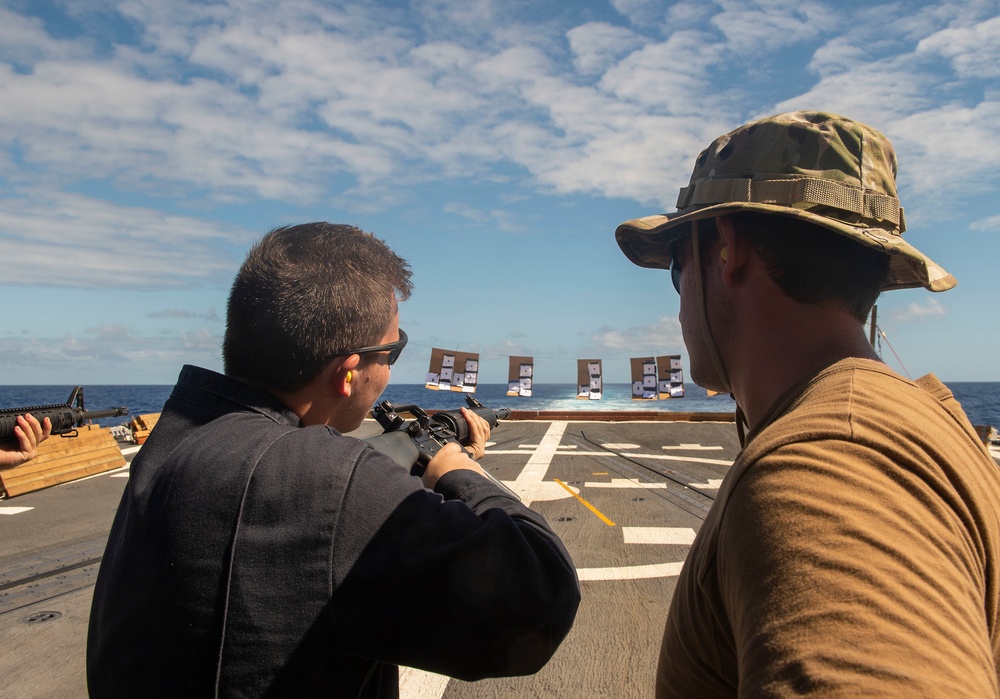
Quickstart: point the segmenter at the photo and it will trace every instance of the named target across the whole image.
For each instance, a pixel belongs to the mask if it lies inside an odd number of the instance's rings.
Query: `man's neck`
[[[275,397],[279,400],[298,416],[303,425],[325,424],[329,419],[330,409],[322,394],[314,385],[311,384],[295,392],[275,393]]]
[[[735,398],[745,414],[749,428],[753,429],[782,395],[816,370],[846,358],[858,358],[881,361],[868,341],[862,324],[847,312],[811,307],[791,302],[789,308],[773,309],[769,316],[758,317],[758,322],[742,323],[743,340],[737,345],[750,349],[730,354],[730,380]]]

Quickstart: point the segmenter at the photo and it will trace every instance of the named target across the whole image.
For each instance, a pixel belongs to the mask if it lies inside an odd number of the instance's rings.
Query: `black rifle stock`
[[[128,407],[123,407],[94,411],[86,411],[84,407],[83,387],[75,387],[65,404],[57,404],[0,409],[0,439],[8,439],[14,437],[14,429],[17,424],[17,416],[32,413],[41,424],[47,416],[53,424],[51,434],[66,437],[75,437],[78,433],[76,428],[83,426],[86,421],[99,418],[122,416],[128,414]]]
[[[453,441],[467,447],[471,442],[467,423],[460,411],[444,411],[430,415],[414,404],[397,406],[388,401],[383,401],[372,408],[372,415],[384,430],[383,434],[363,439],[377,450],[387,455],[414,475],[422,475],[426,465],[445,444]],[[504,408],[497,410],[488,408],[471,396],[466,396],[470,409],[485,419],[493,430],[500,420],[509,417],[511,410]],[[487,477],[513,497],[520,499],[511,489],[487,473]],[[409,415],[413,418],[408,420],[402,415]]]

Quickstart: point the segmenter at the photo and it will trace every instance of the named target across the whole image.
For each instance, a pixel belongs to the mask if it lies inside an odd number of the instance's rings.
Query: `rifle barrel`
[[[94,411],[85,411],[67,406],[52,405],[54,406],[40,406],[17,409],[6,409],[0,412],[0,439],[8,439],[14,437],[14,429],[17,424],[17,416],[32,413],[41,424],[46,416],[50,419],[52,426],[52,434],[63,434],[83,425],[88,420],[110,417],[116,417],[128,414],[128,407],[123,407]]]

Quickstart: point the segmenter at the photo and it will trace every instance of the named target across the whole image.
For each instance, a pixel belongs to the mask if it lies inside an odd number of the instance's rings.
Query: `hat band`
[[[703,179],[681,189],[677,201],[677,208],[682,212],[686,208],[728,203],[753,203],[791,206],[802,204],[829,206],[859,214],[868,218],[888,221],[900,227],[900,233],[905,231],[905,219],[898,199],[887,195],[866,191],[862,189],[830,180],[814,178],[755,179],[745,178]]]

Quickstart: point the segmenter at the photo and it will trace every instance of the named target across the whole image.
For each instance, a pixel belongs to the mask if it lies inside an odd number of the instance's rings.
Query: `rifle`
[[[14,438],[14,429],[17,424],[17,416],[32,413],[41,424],[46,416],[50,419],[52,426],[51,434],[66,437],[75,437],[79,434],[76,428],[84,425],[85,421],[100,418],[121,416],[129,413],[127,406],[97,411],[86,411],[84,407],[83,387],[79,386],[74,388],[65,404],[58,404],[0,409],[0,439]]]
[[[377,450],[393,459],[396,463],[409,470],[412,475],[421,476],[427,464],[445,443],[456,442],[467,447],[471,442],[468,425],[460,411],[441,411],[432,416],[414,404],[396,406],[386,399],[373,407],[371,414],[385,431],[381,434],[363,439]],[[499,420],[509,417],[511,411],[506,408],[495,410],[487,407],[468,394],[466,400],[471,410],[486,420],[492,431],[497,425]],[[497,479],[487,473],[487,477],[511,496],[519,500],[519,496]],[[413,419],[407,420],[400,414],[410,414]]]

